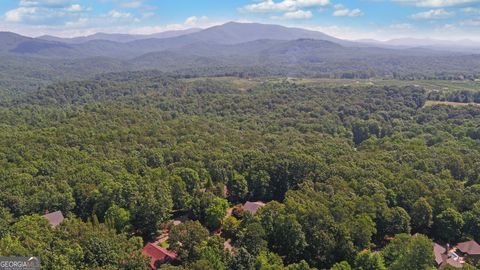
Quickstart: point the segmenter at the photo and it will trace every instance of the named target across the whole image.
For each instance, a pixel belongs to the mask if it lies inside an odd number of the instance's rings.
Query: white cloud
[[[6,12],[5,15],[5,21],[10,22],[21,22],[26,18],[24,17],[34,16],[37,12],[38,9],[35,7],[20,7]]]
[[[417,6],[418,7],[423,7],[438,8],[452,6],[480,2],[480,0],[392,0],[395,2],[403,3]]]
[[[431,10],[414,14],[410,16],[413,19],[442,19],[449,18],[453,16],[454,16],[454,12],[448,11],[447,11],[444,9],[433,9]]]
[[[298,11],[290,11],[285,13],[281,16],[273,16],[272,19],[308,19],[313,17],[313,13],[310,11],[300,10],[296,10]]]
[[[72,2],[72,0],[21,0],[19,4],[21,6],[30,7],[34,6],[38,7],[40,6],[47,7],[64,6]]]
[[[409,30],[413,28],[414,28],[412,24],[406,23],[400,23],[396,24],[393,24],[389,26],[389,28],[397,30]]]
[[[226,22],[216,22],[212,21],[206,16],[192,16],[187,18],[186,17],[185,22],[181,23],[162,25],[144,26],[130,29],[128,33],[135,34],[150,34],[162,32],[166,31],[181,30],[192,28],[207,28],[212,26],[219,25]]]
[[[134,16],[130,13],[124,12],[120,12],[116,10],[110,10],[112,11],[108,12],[107,16],[116,19],[120,19],[131,18]]]
[[[253,4],[247,5],[240,9],[240,11],[245,12],[260,12],[291,11],[295,11],[301,8],[305,8],[322,6],[326,6],[330,4],[330,0],[284,0],[280,1],[268,0],[262,0],[261,2]]]
[[[125,25],[135,26],[141,20],[132,14],[127,12],[121,12],[116,10],[112,10],[107,13],[102,14],[97,16],[86,16],[80,17],[74,20],[70,20],[66,22],[63,27],[66,31],[79,30],[89,33],[94,33],[99,31],[106,32],[110,32],[105,30],[110,28],[115,30],[117,27],[121,27],[125,28]],[[123,31],[117,30],[116,32],[125,32]]]
[[[70,7],[66,8],[66,11],[73,12],[79,12],[84,11],[84,8],[79,4],[72,4]]]
[[[79,18],[78,20],[74,21],[70,21],[65,23],[66,28],[82,28],[86,27],[90,25],[90,19],[88,18]]]
[[[468,7],[461,9],[465,14],[474,15],[479,15],[480,13],[480,8]]]
[[[208,25],[209,23],[210,22],[208,17],[206,16],[196,17],[198,16],[193,16],[189,17],[185,20],[184,25],[191,27],[198,27],[204,25]]]
[[[353,9],[351,10],[340,4],[338,4],[334,6],[334,10],[335,9],[332,15],[338,17],[353,17],[362,16],[363,14],[363,12],[359,9]]]
[[[480,26],[480,19],[478,18],[474,19],[465,20],[460,22],[459,25],[464,26]]]
[[[78,4],[74,3],[72,4],[70,0],[40,0],[36,1],[30,0],[21,0],[17,8],[6,11],[3,17],[4,21],[14,23],[22,23],[30,25],[62,24],[67,21],[79,19],[78,18],[85,12],[90,10]]]
[[[140,8],[143,4],[141,0],[133,0],[135,1],[130,1],[119,4],[122,6],[120,7],[129,8]]]

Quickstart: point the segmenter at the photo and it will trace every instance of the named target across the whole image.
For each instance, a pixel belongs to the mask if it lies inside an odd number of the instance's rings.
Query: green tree
[[[173,204],[170,191],[168,187],[164,182],[152,183],[147,182],[143,184],[141,192],[136,197],[132,199],[132,205],[130,206],[131,216],[131,222],[134,228],[138,230],[140,234],[147,238],[152,238],[155,236],[160,225],[170,219]]]
[[[256,260],[255,267],[256,270],[283,270],[284,268],[283,262],[281,258],[281,257],[274,253],[270,252],[262,252],[257,256]]]
[[[104,219],[107,224],[107,225],[114,229],[118,232],[126,232],[130,230],[131,228],[130,219],[130,215],[129,211],[114,204],[106,211]]]
[[[0,208],[0,239],[4,237],[8,232],[11,226],[11,225],[14,221],[13,215],[10,213],[9,209],[1,207]]]
[[[172,197],[173,203],[173,208],[177,210],[180,210],[187,209],[190,203],[191,197],[189,193],[187,191],[187,187],[185,183],[180,176],[176,175],[174,175],[169,178],[169,182],[171,186]]]
[[[400,207],[392,207],[394,208],[387,209],[381,213],[377,224],[378,226],[378,231],[380,238],[382,238],[387,235],[392,236],[403,233],[410,233],[410,217],[404,209]]]
[[[85,242],[84,251],[85,262],[92,267],[103,267],[109,265],[114,265],[118,262],[120,258],[116,251],[115,246],[116,244],[109,239],[101,237],[92,237]]]
[[[453,243],[459,240],[462,234],[462,229],[464,225],[464,221],[462,216],[459,212],[452,208],[448,208],[439,214],[435,219],[434,225],[435,237],[444,241]]]
[[[281,255],[285,256],[285,262],[290,263],[298,261],[303,253],[307,245],[306,237],[301,225],[296,219],[295,215],[281,215],[283,216],[278,216],[274,223],[273,228],[273,237],[270,238],[274,240],[270,243],[271,249]]]
[[[376,253],[373,253],[367,250],[368,251],[363,251],[357,254],[356,259],[355,257],[354,268],[356,270],[385,270],[387,269],[384,264],[383,259],[380,254]]]
[[[351,224],[350,229],[351,234],[354,245],[359,249],[367,248],[370,244],[373,235],[376,234],[376,229],[375,224],[371,217],[365,214],[356,217]]]
[[[206,261],[211,268],[218,270],[225,269],[228,264],[230,260],[230,254],[225,250],[224,245],[224,239],[218,236],[213,236],[206,241],[202,241],[200,244],[195,247],[195,251],[200,259],[195,262]]]
[[[245,248],[239,248],[236,254],[232,259],[229,266],[229,269],[234,270],[254,270],[255,268],[256,261],[255,256],[251,255]]]
[[[203,187],[204,184],[201,180],[197,172],[194,170],[190,168],[176,168],[174,171],[174,175],[176,175],[180,177],[186,185],[187,189],[190,193]]]
[[[271,196],[269,189],[270,180],[270,176],[267,171],[263,170],[253,170],[248,176],[248,189],[252,191],[253,199],[258,200],[268,200],[272,197]]]
[[[265,240],[266,235],[264,229],[258,222],[254,222],[247,225],[240,235],[239,240],[239,245],[247,250],[251,255],[256,256],[262,251],[266,250],[267,243]]]
[[[218,197],[214,197],[210,205],[205,211],[205,225],[211,230],[213,230],[219,228],[222,224],[223,218],[225,217],[227,208],[229,207],[228,201],[224,199]]]
[[[478,203],[475,203],[472,210],[463,213],[463,218],[465,222],[464,227],[464,229],[463,229],[465,233],[470,235],[471,236],[475,239],[480,241],[480,202],[476,202]]]
[[[432,208],[426,199],[422,197],[415,202],[412,208],[411,215],[411,220],[412,226],[414,231],[424,233],[430,228],[433,222],[433,210]]]
[[[427,270],[434,268],[434,262],[433,245],[432,241],[425,236],[420,234],[417,234],[413,236],[405,234],[400,234],[382,250],[382,256],[384,257],[387,268],[392,270],[415,269],[423,269]]]
[[[224,219],[223,224],[223,234],[225,238],[230,239],[236,239],[236,238],[238,235],[239,227],[240,223],[235,217],[231,216],[228,216]]]
[[[228,181],[227,184],[229,195],[230,200],[235,203],[241,202],[246,198],[248,191],[248,184],[244,176],[236,172],[233,174],[233,178]]]
[[[352,270],[352,269],[348,262],[344,261],[336,263],[329,269],[332,270]]]
[[[53,239],[53,233],[52,228],[47,219],[44,218],[37,215],[30,216],[24,216],[20,217],[18,221],[12,225],[9,231],[12,238],[18,240],[24,248],[33,254],[38,256],[42,254],[48,250],[50,244]]]
[[[292,264],[291,264],[285,267],[286,270],[315,270],[315,268],[311,268],[308,263],[304,260],[303,260],[298,263]]]
[[[196,248],[202,242],[207,240],[209,234],[208,230],[201,225],[198,221],[187,221],[183,223],[173,227],[169,235],[169,239],[170,247],[177,252],[180,260],[186,263],[192,262],[199,258],[199,255]]]

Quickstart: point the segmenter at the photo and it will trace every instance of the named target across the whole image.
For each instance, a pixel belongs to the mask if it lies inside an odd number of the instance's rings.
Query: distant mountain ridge
[[[384,41],[380,41],[372,39],[356,40],[356,42],[369,45],[390,48],[404,49],[407,48],[424,48],[434,50],[440,50],[457,52],[474,53],[480,53],[480,42],[466,39],[462,40],[454,40],[456,41],[448,40],[426,39],[410,38],[398,38]]]
[[[195,44],[228,45],[235,45],[260,40],[271,40],[288,41],[300,39],[308,39],[329,41],[347,47],[375,47],[391,49],[401,49],[422,48],[430,50],[438,50],[473,53],[480,52],[480,43],[468,42],[451,42],[454,46],[449,46],[449,41],[443,41],[411,39],[399,39],[387,41],[365,40],[351,41],[339,39],[317,31],[267,24],[230,22],[225,24],[211,27],[206,29],[199,29],[195,28],[175,31],[169,31],[148,35],[111,34],[101,33],[83,37],[61,38],[50,36],[43,36],[36,38],[27,37],[7,32],[0,32],[0,53],[9,53],[41,57],[70,58],[83,58],[99,56],[127,59],[138,57],[144,54],[180,48]]]
[[[312,39],[329,41],[348,46],[356,45],[351,42],[338,39],[320,32],[274,25],[251,23],[239,23],[231,22],[225,24],[208,28],[203,30],[195,29],[190,29],[178,31],[171,31],[150,35],[105,34],[101,33],[85,37],[78,37],[67,39],[48,36],[44,36],[37,38],[22,37],[13,33],[0,33],[0,42],[11,45],[0,47],[0,52],[26,55],[40,57],[69,58],[82,58],[98,56],[103,56],[126,59],[137,57],[144,54],[179,48],[194,44],[214,44],[232,45],[251,42],[258,40],[275,40],[284,41],[300,39]]]
[[[92,35],[79,37],[67,38],[63,38],[47,35],[37,37],[38,39],[61,42],[71,44],[78,44],[96,40],[102,40],[122,43],[145,39],[158,38],[170,38],[183,35],[190,34],[203,30],[199,28],[189,28],[191,29],[179,30],[175,30],[146,35],[136,34],[107,33],[96,33]]]
[[[74,38],[65,40],[52,37],[32,38],[8,32],[0,32],[0,86],[6,85],[12,80],[16,86],[26,78],[41,83],[59,80],[84,78],[102,73],[153,69],[188,76],[251,74],[258,76],[266,75],[309,76],[320,76],[348,78],[368,78],[374,76],[436,78],[475,78],[480,72],[480,56],[468,51],[466,52],[418,46],[401,46],[397,43],[385,44],[371,40],[353,42],[336,38],[317,31],[273,25],[253,23],[236,23],[232,22],[202,30],[195,29],[162,33],[144,36],[134,36],[119,34],[98,34],[87,37]]]

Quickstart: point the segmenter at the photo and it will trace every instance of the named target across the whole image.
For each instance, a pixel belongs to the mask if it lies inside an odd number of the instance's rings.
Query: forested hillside
[[[192,77],[205,76],[228,76],[257,77],[272,76],[295,77],[359,79],[372,78],[470,80],[480,78],[480,55],[468,51],[444,48],[400,47],[384,46],[380,43],[368,44],[338,39],[316,31],[274,25],[232,22],[200,30],[183,31],[149,36],[101,34],[70,39],[50,37],[31,38],[8,32],[0,32],[0,87],[4,87],[12,91],[22,92],[61,81],[82,80],[90,79],[101,73],[129,71],[144,71],[154,69],[176,76]]]
[[[177,259],[162,265],[160,269],[289,269],[435,269],[434,242],[444,246],[470,240],[480,241],[480,106],[423,106],[434,95],[419,86],[329,86],[319,83],[302,84],[285,80],[187,79],[154,72],[126,72],[98,76],[92,80],[57,83],[22,93],[9,94],[0,103],[0,255],[40,256],[45,269],[147,269],[149,261],[141,255],[142,247],[168,229],[170,237],[161,245],[178,255]],[[60,210],[67,218],[54,229],[41,215]],[[254,214],[240,206],[249,200],[267,203]],[[475,269],[475,261],[467,260],[464,269]]]

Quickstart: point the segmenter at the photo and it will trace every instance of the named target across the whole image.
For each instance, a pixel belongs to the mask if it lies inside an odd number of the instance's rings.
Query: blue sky
[[[302,27],[321,31],[339,37],[349,39],[374,38],[382,40],[403,37],[448,39],[467,39],[480,40],[480,0],[296,0],[142,0],[0,0],[0,30],[17,32],[32,36],[47,34],[62,36],[88,35],[96,32],[137,33],[143,34],[196,27],[203,28],[231,21],[269,23]]]

